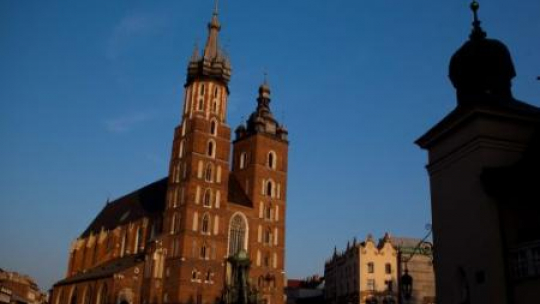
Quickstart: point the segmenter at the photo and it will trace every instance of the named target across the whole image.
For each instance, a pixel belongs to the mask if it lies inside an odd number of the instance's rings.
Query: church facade
[[[195,50],[188,64],[181,123],[175,128],[168,176],[107,204],[90,225],[72,244],[66,277],[54,285],[50,303],[91,304],[119,303],[123,304],[156,303],[178,303],[207,304],[221,302],[231,291],[234,273],[230,259],[241,254],[249,259],[249,275],[245,279],[247,292],[255,295],[258,302],[273,304],[282,304],[284,300],[284,264],[288,142],[288,131],[274,118],[270,108],[270,89],[266,81],[259,89],[256,108],[245,123],[234,130],[234,140],[226,120],[231,72],[230,62],[218,45],[218,38],[221,27],[216,9],[208,26],[208,37],[203,51]]]

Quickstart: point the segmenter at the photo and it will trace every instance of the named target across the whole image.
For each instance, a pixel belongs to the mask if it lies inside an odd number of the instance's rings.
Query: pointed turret
[[[247,136],[260,133],[268,135],[277,139],[287,141],[288,132],[284,126],[279,124],[279,123],[274,117],[270,107],[271,97],[270,99],[271,90],[265,75],[265,80],[258,90],[259,94],[257,100],[257,109],[252,113],[247,121],[247,127],[240,126],[236,131],[237,139]]]
[[[190,84],[194,79],[207,77],[222,81],[224,84],[228,84],[231,74],[231,67],[229,59],[224,55],[224,51],[220,47],[218,41],[221,25],[218,18],[218,3],[217,0],[211,20],[208,24],[208,36],[201,58],[198,48],[195,49],[188,65],[188,70],[186,86]]]
[[[211,21],[208,25],[208,36],[204,51],[204,58],[211,61],[217,57],[219,52],[218,39],[218,35],[221,28],[218,18],[217,2],[216,0],[216,4]]]

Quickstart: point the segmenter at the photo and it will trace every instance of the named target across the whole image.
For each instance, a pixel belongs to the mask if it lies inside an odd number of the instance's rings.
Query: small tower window
[[[240,156],[239,167],[240,169],[244,169],[246,165],[247,157],[247,156],[246,152],[242,152]]]
[[[213,165],[210,163],[209,162],[206,166],[205,171],[205,181],[208,182],[212,182],[213,180]]]
[[[274,151],[270,151],[268,154],[267,161],[267,166],[272,169],[276,169],[276,163],[277,159],[276,154]]]
[[[198,103],[198,111],[203,111],[204,107],[204,100],[201,96],[201,98],[199,98]]]
[[[273,187],[274,189],[273,183],[272,181],[268,181],[266,185],[266,195],[272,197],[273,197]]]
[[[208,255],[207,245],[205,244],[203,244],[200,249],[200,257],[203,259],[207,259]]]
[[[211,207],[212,203],[211,204],[211,199],[212,193],[210,189],[207,189],[204,194],[203,199],[203,205],[206,207]]]
[[[203,84],[201,84],[200,89],[199,95],[204,95],[205,91],[205,85]]]
[[[264,243],[268,245],[270,245],[272,240],[272,234],[270,229],[269,228],[265,231],[264,236]]]
[[[264,216],[265,214],[265,219],[270,220],[271,220],[272,214],[272,209],[270,205],[269,205],[265,207]]]
[[[212,112],[215,113],[217,112],[218,104],[217,100],[215,99],[214,98],[212,105]]]
[[[216,120],[212,120],[210,124],[210,133],[215,136],[217,135],[217,124]]]
[[[214,98],[217,98],[218,96],[218,88],[216,87],[214,91]]]
[[[211,139],[208,143],[207,148],[207,155],[210,157],[214,158],[215,156],[215,142],[212,140]]]
[[[210,221],[208,213],[203,215],[202,224],[202,229],[201,229],[203,234],[209,234],[210,228]]]

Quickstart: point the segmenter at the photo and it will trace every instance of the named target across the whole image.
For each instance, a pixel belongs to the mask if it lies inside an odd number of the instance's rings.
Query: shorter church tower
[[[253,231],[249,246],[253,263],[251,273],[252,278],[256,278],[260,292],[267,303],[283,303],[285,241],[286,184],[287,180],[288,146],[287,130],[274,117],[270,109],[270,88],[267,82],[260,86],[256,110],[250,115],[246,126],[242,125],[236,129],[236,138],[233,144],[233,160],[232,175],[252,203],[254,215],[250,223],[250,230]]]

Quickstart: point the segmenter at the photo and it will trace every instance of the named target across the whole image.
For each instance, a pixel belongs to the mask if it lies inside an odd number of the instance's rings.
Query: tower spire
[[[218,34],[221,28],[218,18],[218,0],[215,0],[215,4],[214,8],[213,15],[209,24],[208,23],[208,28],[209,32],[208,37],[204,51],[204,59],[208,60],[212,60],[217,57],[219,52],[218,39]]]

